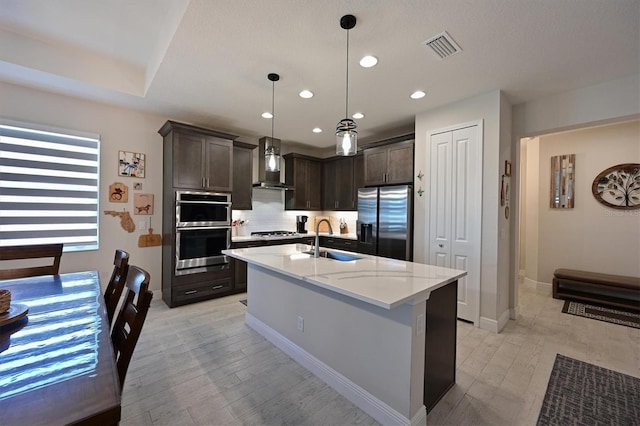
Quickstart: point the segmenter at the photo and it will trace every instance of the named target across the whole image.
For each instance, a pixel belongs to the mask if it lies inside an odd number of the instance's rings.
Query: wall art
[[[134,215],[153,215],[154,195],[152,194],[140,194],[136,193],[134,196]]]
[[[636,209],[640,209],[640,164],[636,163],[618,164],[603,171],[596,176],[592,185],[592,193],[598,202],[608,207],[615,209],[623,209],[627,210]]]
[[[119,182],[115,182],[109,186],[109,201],[113,202],[128,203],[128,187],[123,183]]]
[[[119,151],[118,174],[120,176],[144,178],[145,176],[145,154],[125,151]]]
[[[142,183],[140,182],[134,182],[133,187],[134,190],[142,190]]]
[[[550,208],[573,208],[575,203],[575,154],[555,156],[551,157],[550,176]]]

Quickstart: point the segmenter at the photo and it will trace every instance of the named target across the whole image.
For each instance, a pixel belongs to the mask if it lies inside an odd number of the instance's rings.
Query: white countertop
[[[311,231],[305,234],[300,234],[293,236],[271,237],[266,237],[254,235],[232,236],[232,242],[255,241],[264,241],[279,240],[296,239],[308,237],[315,237],[315,232]],[[335,233],[332,235],[328,233],[322,232],[318,234],[324,237],[343,238],[341,239],[357,240],[357,236],[356,233],[351,233],[343,234]]]
[[[240,249],[224,250],[223,253],[244,261],[288,276],[386,309],[392,309],[404,303],[417,303],[428,299],[430,292],[467,275],[466,271],[355,253],[349,253],[362,258],[354,261],[340,261],[323,258],[316,258],[302,252],[310,250],[311,246],[300,244],[281,245]],[[331,252],[348,253],[343,251],[330,249]]]

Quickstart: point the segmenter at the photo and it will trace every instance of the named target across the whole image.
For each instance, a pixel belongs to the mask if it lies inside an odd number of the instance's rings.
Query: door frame
[[[425,175],[430,176],[431,170],[430,145],[432,136],[438,134],[476,126],[478,142],[480,145],[480,174],[482,178],[480,182],[478,195],[480,198],[480,213],[478,225],[479,227],[479,243],[477,250],[479,258],[478,261],[479,270],[477,294],[478,294],[475,308],[474,323],[474,327],[480,327],[480,321],[481,294],[482,286],[482,235],[483,231],[482,226],[483,211],[482,206],[483,202],[482,195],[482,182],[484,178],[484,119],[470,121],[432,130],[426,132],[427,137],[426,141],[428,145],[426,148],[426,152],[429,156],[425,162],[426,170]],[[424,240],[427,242],[425,251],[427,262],[431,255],[430,236],[430,226],[426,226],[425,231]],[[431,193],[427,199],[426,212],[430,212],[431,204]]]

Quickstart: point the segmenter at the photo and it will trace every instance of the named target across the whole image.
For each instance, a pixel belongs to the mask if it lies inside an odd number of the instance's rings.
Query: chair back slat
[[[125,285],[126,289],[124,299],[117,317],[111,334],[120,382],[121,388],[123,387],[129,364],[149,309],[153,294],[148,288],[150,277],[146,271],[133,265],[129,265]]]
[[[13,279],[44,275],[56,275],[59,273],[60,261],[63,249],[63,244],[58,243],[56,244],[33,245],[27,246],[14,246],[0,247],[0,261],[7,261],[52,258],[52,264],[41,266],[34,266],[4,269],[0,271],[0,279]]]
[[[129,254],[123,250],[116,250],[113,264],[115,265],[110,279],[104,294],[104,298],[107,310],[109,324],[112,325],[114,315],[121,296],[123,291],[128,270]]]

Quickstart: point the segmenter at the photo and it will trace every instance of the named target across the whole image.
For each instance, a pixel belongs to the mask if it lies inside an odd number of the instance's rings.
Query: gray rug
[[[632,312],[624,310],[601,306],[580,302],[570,300],[566,300],[561,312],[570,314],[626,326],[636,328],[640,328],[640,314],[636,312]]]
[[[547,425],[640,425],[640,379],[557,354],[537,423],[538,426]]]

